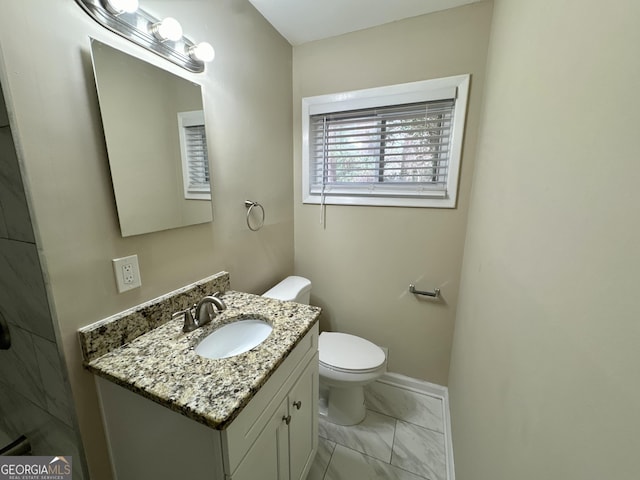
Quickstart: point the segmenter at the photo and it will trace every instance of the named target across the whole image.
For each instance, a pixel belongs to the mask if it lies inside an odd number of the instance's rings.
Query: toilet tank
[[[311,283],[309,279],[298,276],[289,276],[264,293],[262,296],[283,301],[292,301],[303,304],[309,304],[310,298]]]

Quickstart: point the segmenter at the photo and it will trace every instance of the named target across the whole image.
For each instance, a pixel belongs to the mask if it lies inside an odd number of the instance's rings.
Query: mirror
[[[212,221],[212,213],[208,163],[201,87],[196,84],[91,38],[92,58],[100,108],[121,232],[124,237],[208,222]]]

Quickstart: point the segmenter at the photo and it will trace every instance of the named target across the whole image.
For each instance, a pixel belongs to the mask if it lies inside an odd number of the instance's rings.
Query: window
[[[178,112],[178,121],[180,141],[185,199],[211,200],[211,190],[204,116],[204,111],[198,111]]]
[[[458,178],[469,83],[469,75],[459,76],[308,98],[303,98],[303,203],[455,208]]]

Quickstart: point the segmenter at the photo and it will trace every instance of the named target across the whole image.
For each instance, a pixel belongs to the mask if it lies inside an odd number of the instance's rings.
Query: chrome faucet
[[[216,296],[220,294],[217,292],[212,295],[203,297],[197,304],[190,308],[174,313],[172,317],[174,318],[182,314],[184,320],[183,331],[185,333],[191,332],[211,322],[218,312],[225,310],[227,307],[223,300]]]

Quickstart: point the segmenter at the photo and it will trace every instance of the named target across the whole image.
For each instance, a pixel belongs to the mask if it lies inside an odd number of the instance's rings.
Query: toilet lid
[[[385,353],[381,348],[367,340],[350,334],[331,332],[322,332],[319,337],[319,358],[320,362],[330,368],[351,371],[363,371],[374,370],[380,367],[385,361]]]

